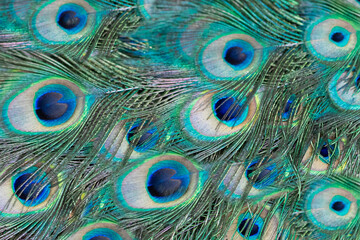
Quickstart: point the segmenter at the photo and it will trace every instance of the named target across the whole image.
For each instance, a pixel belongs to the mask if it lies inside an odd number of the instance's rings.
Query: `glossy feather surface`
[[[360,239],[360,89],[360,2],[355,0],[175,0],[2,0],[0,7],[0,240],[39,240],[44,239],[99,240],[186,239],[253,240]]]

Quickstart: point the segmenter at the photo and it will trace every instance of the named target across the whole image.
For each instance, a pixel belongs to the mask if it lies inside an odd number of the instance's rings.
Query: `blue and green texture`
[[[0,0],[0,240],[298,240],[360,240],[360,1],[353,0]]]

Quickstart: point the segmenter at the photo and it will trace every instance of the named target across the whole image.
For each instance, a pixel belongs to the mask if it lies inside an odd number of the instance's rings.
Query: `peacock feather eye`
[[[80,121],[85,116],[89,104],[84,91],[76,84],[66,79],[54,78],[48,78],[33,84],[16,95],[11,98],[4,106],[3,115],[7,126],[12,130],[14,130],[19,133],[26,133],[30,134],[46,132],[52,132],[62,130],[74,125]]]
[[[246,240],[244,239],[253,240],[261,239],[268,240],[275,240],[277,235],[277,230],[279,223],[278,216],[276,215],[269,217],[268,214],[268,210],[266,209],[261,210],[261,212],[257,212],[256,209],[251,209],[251,211],[242,210],[239,216],[235,220],[228,231],[226,235],[225,239],[238,240]]]
[[[341,216],[344,216],[349,213],[351,202],[345,197],[338,195],[337,195],[333,197],[329,206],[332,211]]]
[[[243,69],[249,66],[249,65],[252,61],[254,57],[254,50],[252,46],[248,43],[246,41],[240,40],[232,40],[227,43],[224,50],[223,54],[223,58],[228,64],[234,68],[234,69],[239,70]]]
[[[329,37],[331,41],[331,42],[340,47],[342,47],[346,46],[349,42],[351,33],[344,28],[340,27],[334,27],[331,31]]]
[[[323,162],[327,164],[330,164],[331,158],[336,159],[340,158],[339,157],[339,147],[334,144],[330,144],[327,142],[323,142],[320,146],[318,152],[319,159]]]
[[[302,160],[302,164],[306,166],[312,164],[309,167],[311,171],[315,173],[324,172],[329,170],[330,166],[333,168],[337,168],[340,162],[341,152],[344,148],[344,144],[342,140],[335,143],[331,139],[325,140],[321,138],[319,142],[313,141],[308,148]]]
[[[106,140],[104,146],[103,150],[109,154],[109,157],[113,157],[115,161],[121,161],[126,155],[128,151],[131,151],[129,158],[130,161],[136,160],[149,153],[149,150],[154,149],[159,139],[160,135],[157,128],[152,123],[145,121],[139,120],[134,121],[136,122],[121,121],[113,128]]]
[[[46,172],[36,167],[32,167],[25,169],[20,169],[15,172],[12,177],[8,178],[0,184],[0,190],[2,193],[0,197],[0,215],[15,216],[26,213],[34,213],[45,210],[51,206],[59,195],[59,189],[60,185],[57,184],[56,180]],[[58,177],[58,182],[60,179],[60,174]]]
[[[38,90],[35,94],[34,101],[34,105],[35,113],[37,117],[42,124],[46,126],[54,126],[62,124],[67,121],[71,118],[75,111],[77,102],[77,98],[73,91],[67,87],[63,85],[51,84],[44,87]]]
[[[226,173],[222,182],[219,188],[220,191],[225,191],[225,195],[229,195],[234,199],[243,198],[246,193],[245,197],[254,201],[259,200],[266,198],[271,198],[277,195],[282,191],[286,191],[286,189],[282,189],[272,186],[276,179],[279,174],[273,163],[268,166],[260,166],[258,158],[256,159],[247,166],[245,166],[238,164],[234,164],[230,167]]]
[[[359,91],[360,89],[360,73],[355,79],[354,83],[357,90]]]
[[[83,30],[87,22],[87,16],[88,14],[84,8],[79,5],[70,3],[69,4],[65,4],[60,7],[56,17],[56,21],[59,26],[66,32],[69,34],[75,34]]]
[[[200,69],[207,78],[214,80],[234,80],[243,79],[260,70],[263,63],[267,55],[262,45],[252,37],[245,34],[233,33],[229,34],[221,35],[211,40],[204,46],[199,55],[198,62]]]
[[[355,111],[356,110],[360,110],[360,94],[358,86],[358,81],[360,74],[356,75],[352,72],[348,72],[340,73],[336,74],[333,79],[329,83],[328,87],[328,91],[330,98],[331,102],[334,104],[337,109],[344,111],[351,110]]]
[[[230,94],[229,95],[210,92],[202,95],[188,104],[184,109],[182,113],[182,117],[181,121],[185,128],[187,134],[196,141],[212,141],[229,137],[229,136],[239,132],[254,121],[258,106],[259,99],[257,95],[252,99],[247,102],[247,98],[239,99]]]
[[[344,186],[336,183],[326,182],[323,181],[313,185],[308,191],[305,197],[305,211],[306,215],[311,222],[318,227],[324,230],[335,230],[346,229],[357,218],[357,214],[359,207],[359,194],[351,189],[347,188]]]
[[[283,105],[283,107],[279,112],[279,117],[281,121],[281,125],[285,126],[289,124],[293,125],[291,126],[295,126],[298,124],[298,120],[303,110],[303,106],[301,102],[300,98],[293,94],[287,99]]]
[[[238,234],[240,234],[243,238],[248,239],[257,239],[259,236],[264,223],[262,218],[254,216],[253,215],[253,219],[250,215],[250,214],[245,215],[247,216],[240,216],[239,219]]]
[[[0,0],[0,240],[142,240],[207,240],[360,240],[360,0]]]
[[[292,115],[296,114],[295,113],[296,108],[295,103],[296,96],[294,95],[292,95],[287,101],[284,108],[282,115],[282,120],[284,121],[288,121]]]
[[[76,240],[80,239],[85,240],[130,240],[132,239],[128,233],[123,229],[114,223],[106,221],[97,221],[99,222],[91,223],[81,228],[67,238],[65,239],[70,240]]]
[[[257,174],[253,174],[257,169],[263,167],[259,164],[260,163],[256,161],[252,163],[247,167],[245,175],[248,181],[254,182],[253,183],[253,187],[257,189],[262,189],[267,187],[272,184],[275,180],[278,174],[275,165],[271,165],[264,168]]]
[[[150,129],[145,129],[145,126],[139,125],[135,125],[131,127],[126,136],[126,138],[129,144],[133,147],[135,151],[140,152],[145,152],[155,146],[158,139],[158,135],[156,126]]]
[[[118,233],[111,229],[107,228],[96,228],[86,233],[83,237],[84,240],[121,240],[123,239]]]
[[[46,200],[50,193],[50,189],[51,187],[50,183],[47,183],[46,174],[44,173],[40,176],[34,172],[38,169],[36,168],[31,168],[27,170],[22,172],[21,172],[14,176],[13,180],[13,191],[16,197],[26,206],[36,206],[40,204]]]
[[[239,124],[243,123],[248,115],[249,110],[249,106],[247,106],[244,102],[240,103],[236,102],[236,99],[233,97],[222,97],[224,98],[216,99],[212,105],[213,107],[213,111],[218,120],[223,123],[230,127],[239,125]]]
[[[308,26],[306,33],[306,45],[310,52],[315,56],[321,60],[326,61],[332,61],[343,60],[347,58],[354,50],[358,46],[356,30],[354,27],[353,23],[350,22],[337,16],[327,16],[316,21]]]
[[[115,186],[116,196],[122,205],[133,210],[150,210],[174,207],[188,201],[196,195],[200,190],[204,176],[199,171],[198,167],[194,165],[191,161],[179,155],[173,154],[166,154],[153,157],[144,161],[143,163],[135,167],[125,174],[117,179]]]
[[[38,9],[32,18],[31,27],[35,38],[39,39],[42,43],[50,45],[59,44],[70,44],[79,40],[83,40],[91,35],[99,21],[97,12],[86,0],[53,0],[45,3]]]
[[[190,173],[188,169],[182,164],[178,162],[174,161],[164,161],[153,165],[149,170],[147,182],[147,188],[148,192],[152,199],[156,202],[167,202],[172,201],[178,199],[185,194],[188,189],[190,182]]]

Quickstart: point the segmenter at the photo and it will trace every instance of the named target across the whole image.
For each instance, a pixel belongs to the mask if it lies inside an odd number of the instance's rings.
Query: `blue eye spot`
[[[98,229],[94,229],[85,234],[82,239],[85,240],[121,240],[123,239],[118,233],[113,230],[109,228],[96,228]]]
[[[290,97],[287,102],[285,106],[284,111],[282,115],[282,119],[284,120],[288,120],[293,112],[294,110],[293,102],[295,101],[295,97],[294,95]]]
[[[253,172],[259,167],[261,167],[255,162],[248,167],[245,174],[248,180],[250,180],[254,183],[253,187],[259,189],[265,188],[266,187],[270,185],[274,182],[277,175],[277,171],[274,171],[275,166],[273,165],[270,166],[264,169],[260,172],[257,174],[252,175]]]
[[[243,52],[243,48],[235,46],[236,47],[232,47],[227,50],[225,56],[225,60],[232,65],[239,65],[245,61],[247,57],[246,53]]]
[[[286,105],[284,111],[284,113],[290,113],[292,109],[291,106],[292,102],[293,101],[289,100]]]
[[[341,47],[345,47],[348,43],[349,42],[351,33],[344,28],[340,27],[334,27],[331,32],[329,38],[330,36],[330,40],[338,46]]]
[[[155,165],[150,169],[148,177],[147,185],[147,189],[150,195],[155,201],[163,203],[166,202],[173,201],[179,198],[187,191],[190,181],[190,174],[186,167],[176,161],[172,161],[163,161]]]
[[[80,21],[81,20],[77,17],[76,16],[76,12],[72,11],[63,11],[59,16],[58,24],[62,27],[68,30],[72,29],[79,25]]]
[[[50,193],[50,184],[46,183],[46,179],[45,175],[41,176],[36,175],[32,174],[35,172],[36,168],[23,172],[17,175],[13,181],[13,190],[16,196],[24,205],[29,206],[35,206],[44,202]]]
[[[355,86],[359,91],[360,89],[360,76],[359,74],[355,80]]]
[[[247,236],[251,237],[256,235],[260,232],[260,228],[258,224],[252,222],[252,219],[246,219],[242,220],[238,227],[238,230],[240,234],[244,237]],[[252,227],[251,228],[251,229],[248,228]],[[248,235],[245,234],[248,233]]]
[[[135,151],[140,152],[144,152],[154,147],[155,146],[158,139],[158,135],[156,133],[157,128],[154,128],[144,133],[140,136],[138,135],[142,130],[140,126],[133,126],[129,131],[126,138],[130,145],[133,146]]]
[[[324,144],[320,151],[320,155],[325,158],[328,158],[329,156],[329,151],[328,146]],[[334,148],[331,146],[330,146],[330,147]]]
[[[87,22],[87,14],[86,10],[82,7],[76,4],[68,3],[70,4],[65,4],[60,7],[56,18],[56,21],[61,28],[66,32],[69,34],[75,34],[81,31],[85,26]]]
[[[346,198],[342,196],[338,195],[337,195],[335,196],[334,196],[329,206],[332,211],[341,216],[342,216],[346,215],[349,211],[350,210],[351,202]]]
[[[319,156],[321,161],[327,164],[331,164],[330,163],[331,158],[337,159],[339,152],[338,148],[334,145],[330,145],[326,142],[325,141],[319,150]]]
[[[151,195],[157,197],[167,197],[173,194],[177,191],[178,191],[181,185],[182,181],[179,179],[172,179],[172,177],[176,174],[176,170],[168,168],[165,168],[158,170],[150,176],[150,178],[148,184],[148,189]]]
[[[240,70],[244,69],[250,65],[254,57],[254,51],[255,51],[251,44],[243,40],[232,40],[227,43],[224,50],[223,55],[224,60],[233,68],[236,70]]]
[[[215,102],[214,107],[214,112],[216,117],[227,125],[233,127],[231,126],[236,126],[242,123],[246,118],[248,114],[249,107],[239,104],[236,103],[234,98],[232,97],[224,97],[226,98],[222,98]]]
[[[64,96],[60,93],[54,92],[50,92],[45,94],[44,94],[37,99],[36,104],[36,113],[38,117],[42,120],[52,120],[57,119],[64,115],[68,109],[68,105],[69,104],[57,102]]]
[[[340,32],[336,32],[331,35],[331,40],[333,40],[335,42],[340,42],[344,40],[345,36]]]
[[[70,89],[63,85],[53,84],[55,85],[48,85],[40,89],[36,92],[34,102],[34,106],[35,114],[42,124],[49,127],[59,125],[64,123],[71,118],[75,111],[77,103],[77,99],[74,93]]]
[[[336,211],[340,211],[344,209],[345,208],[345,204],[344,203],[340,201],[337,201],[333,203],[332,204],[331,208]]]

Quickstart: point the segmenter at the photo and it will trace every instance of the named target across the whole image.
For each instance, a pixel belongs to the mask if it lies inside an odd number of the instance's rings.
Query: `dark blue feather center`
[[[129,131],[126,137],[127,140],[132,147],[134,147],[134,150],[138,152],[144,152],[150,149],[155,146],[155,145],[158,140],[158,135],[156,131],[158,129],[154,128],[153,128],[145,132],[144,127],[135,125]]]
[[[234,65],[239,65],[243,63],[247,58],[247,54],[243,52],[243,48],[236,46],[230,48],[226,51],[225,58],[225,59],[229,64]]]
[[[182,182],[181,178],[177,179],[171,178],[176,174],[176,170],[169,168],[163,168],[153,173],[150,177],[150,178],[148,182],[148,190],[151,195],[155,197],[167,197],[172,195],[177,192],[180,188],[182,184]]]
[[[342,34],[344,33],[338,32],[336,32],[331,35],[331,39],[335,42],[342,42],[345,38],[346,37]]]
[[[227,98],[222,98],[218,100],[215,104],[215,114],[218,118],[219,119],[223,121],[231,121],[235,120],[241,116],[243,111],[245,110],[245,107],[241,105],[235,103],[235,99],[232,97],[225,97]]]
[[[340,201],[337,201],[333,203],[331,207],[333,210],[337,211],[341,211],[345,208],[345,204],[344,203]]]
[[[360,89],[360,75],[358,75],[355,81],[355,85],[358,90]]]
[[[259,233],[260,229],[260,228],[255,222],[254,225],[251,219],[245,219],[239,224],[238,229],[239,233],[243,236],[245,237],[245,234],[248,233],[247,237],[248,236],[253,236]]]
[[[33,172],[28,172],[18,176],[13,183],[13,188],[16,196],[25,203],[25,205],[35,206],[35,205],[39,204],[45,200],[48,196],[50,191],[50,184],[46,184],[45,181],[44,177],[34,176]]]
[[[288,120],[293,113],[296,107],[295,105],[294,107],[294,102],[296,98],[295,95],[292,95],[287,101],[285,106],[284,111],[282,114],[282,119],[284,120]]]
[[[80,32],[86,27],[88,20],[88,14],[86,10],[81,6],[73,3],[69,3],[62,5],[59,9],[56,18],[56,22],[59,27],[68,34],[76,34]]]
[[[153,165],[149,170],[147,181],[146,185],[149,196],[156,202],[163,203],[176,200],[185,194],[188,189],[191,179],[191,174],[186,167],[182,164],[176,161],[170,160],[165,160]]]
[[[78,14],[76,12],[69,10],[61,13],[58,20],[58,24],[62,27],[69,30],[74,28],[79,25],[80,21],[81,21],[79,17],[75,16]]]
[[[38,117],[42,120],[53,120],[57,119],[61,117],[65,114],[69,107],[67,103],[62,103],[58,101],[63,98],[63,94],[56,92],[49,92],[39,97],[36,102],[36,113]]]
[[[333,151],[335,147],[334,145],[330,145],[330,147],[328,144],[324,144],[321,149],[320,151],[320,155],[325,158],[328,158],[330,154],[330,151]]]
[[[277,174],[276,170],[275,172],[274,170],[275,167],[276,166],[272,165],[264,169],[257,173],[258,174],[253,173],[257,168],[262,167],[257,163],[252,163],[247,169],[245,174],[248,180],[249,180],[254,184],[253,187],[259,189],[265,188],[271,184],[275,181]]]
[[[72,90],[68,87],[64,85],[60,84],[50,84],[52,85],[47,85],[39,89],[36,93],[34,99],[34,109],[36,116],[41,123],[42,124],[48,127],[56,126],[64,123],[68,121],[73,115],[75,111],[77,104],[77,97]]]

